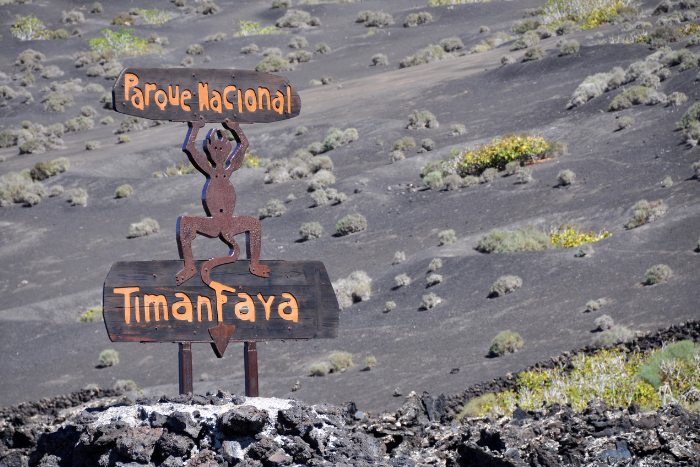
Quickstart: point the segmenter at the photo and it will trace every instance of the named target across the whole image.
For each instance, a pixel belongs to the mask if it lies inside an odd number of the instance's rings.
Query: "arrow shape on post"
[[[225,325],[221,322],[216,326],[208,329],[209,334],[214,342],[211,345],[217,357],[222,359],[230,339],[236,327],[235,325]]]

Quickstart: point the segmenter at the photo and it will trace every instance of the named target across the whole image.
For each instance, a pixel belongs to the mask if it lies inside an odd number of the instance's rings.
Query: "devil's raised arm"
[[[248,140],[243,132],[240,128],[239,124],[232,122],[227,118],[223,123],[224,127],[232,132],[237,145],[233,152],[231,160],[225,170],[228,175],[237,170],[241,167],[246,151],[249,146]]]
[[[209,177],[209,171],[211,167],[205,154],[198,150],[195,145],[196,138],[199,130],[205,125],[205,121],[203,117],[201,117],[197,120],[188,122],[188,127],[189,127],[182,149],[187,155],[192,164],[201,172]]]

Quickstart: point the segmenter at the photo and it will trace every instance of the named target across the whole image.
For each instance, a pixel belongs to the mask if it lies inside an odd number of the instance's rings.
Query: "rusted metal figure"
[[[203,191],[202,201],[204,209],[208,217],[198,216],[179,216],[177,223],[177,239],[180,258],[184,260],[184,267],[176,276],[176,285],[182,285],[197,273],[194,261],[191,244],[198,234],[211,238],[218,237],[230,247],[229,255],[210,259],[202,266],[200,271],[203,282],[210,284],[209,272],[216,266],[237,261],[240,253],[240,248],[234,239],[235,235],[245,233],[247,255],[250,260],[249,272],[260,277],[269,277],[269,267],[259,264],[261,245],[261,225],[259,219],[246,215],[233,216],[236,199],[236,194],[230,179],[231,174],[241,167],[249,143],[237,123],[233,123],[228,119],[222,123],[223,127],[231,131],[237,144],[232,153],[232,146],[222,130],[210,130],[203,144],[204,154],[195,148],[195,142],[199,129],[205,125],[205,119],[201,116],[198,120],[188,122],[189,129],[182,148],[195,168],[207,177]]]

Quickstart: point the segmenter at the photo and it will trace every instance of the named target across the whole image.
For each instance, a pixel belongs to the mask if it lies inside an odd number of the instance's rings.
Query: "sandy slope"
[[[697,238],[700,227],[697,181],[691,179],[696,150],[686,150],[674,128],[683,111],[698,98],[694,70],[674,74],[659,89],[687,93],[689,101],[679,108],[638,106],[620,113],[605,112],[614,91],[573,110],[565,110],[570,94],[587,75],[632,63],[652,53],[643,45],[583,46],[576,56],[558,57],[554,37],[540,43],[549,53],[543,60],[499,67],[508,45],[484,53],[402,70],[397,60],[443,38],[458,34],[468,48],[482,40],[477,28],[484,23],[494,32],[508,29],[524,10],[541,4],[533,1],[497,2],[430,9],[437,21],[415,28],[402,28],[402,20],[410,11],[402,1],[303,6],[322,20],[323,26],[299,32],[313,45],[324,40],[335,50],[284,74],[301,91],[302,115],[288,122],[245,127],[255,154],[278,159],[323,138],[330,126],[358,129],[360,140],[327,153],[335,161],[336,188],[349,196],[345,204],[314,207],[303,180],[265,186],[262,169],[239,170],[232,179],[238,194],[236,213],[253,215],[271,199],[296,195],[285,216],[263,220],[263,258],[323,260],[334,281],[360,269],[373,277],[373,297],[342,312],[339,339],[304,342],[271,342],[259,346],[261,394],[298,398],[310,403],[356,401],[361,408],[376,411],[398,407],[393,389],[455,393],[467,386],[591,342],[594,317],[606,312],[622,325],[646,331],[697,316]],[[166,124],[132,135],[132,144],[117,145],[112,125],[65,136],[67,149],[39,155],[19,155],[16,147],[1,150],[0,174],[24,169],[41,160],[69,156],[72,170],[45,183],[85,188],[90,196],[87,208],[71,207],[64,198],[50,198],[31,209],[18,206],[0,209],[0,364],[0,403],[4,405],[75,390],[91,382],[110,387],[117,379],[133,379],[148,392],[177,391],[176,345],[111,344],[101,324],[75,324],[77,312],[100,302],[103,279],[114,261],[177,258],[173,227],[178,214],[201,214],[200,193],[204,178],[199,175],[154,179],[151,174],[183,159],[184,124]],[[453,149],[515,131],[528,131],[568,143],[569,154],[533,167],[534,182],[519,186],[512,177],[498,177],[494,182],[450,192],[421,191],[420,169],[427,161],[445,158]],[[223,13],[210,17],[180,17],[161,26],[137,26],[142,37],[154,31],[171,39],[163,56],[122,59],[124,66],[178,65],[188,44],[202,42],[212,62],[195,57],[196,66],[252,69],[260,58],[238,53],[248,43],[285,48],[290,35],[233,38],[232,24],[242,17],[269,25],[283,13],[252,2],[219,2]],[[69,76],[111,87],[111,80],[85,77],[85,70],[72,67],[72,52],[87,49],[84,37],[96,37],[112,16],[131,7],[131,3],[105,2],[105,14],[87,16],[83,38],[23,43],[9,39],[10,15],[34,12],[54,30],[68,2],[5,6],[0,72],[17,73],[10,63],[28,46],[42,51]],[[596,244],[593,257],[577,259],[571,250],[484,255],[473,250],[480,236],[494,228],[515,228],[529,223],[544,228],[569,221],[591,230],[609,229],[614,237]],[[212,380],[195,383],[196,392],[220,386],[240,394],[243,390],[242,345],[232,344],[222,362],[205,346],[195,346],[195,376],[207,373]],[[94,105],[102,116],[121,117],[97,106],[100,94],[76,94],[76,104],[60,115],[42,112],[39,87],[49,82],[37,75],[34,104],[0,109],[0,124],[17,129],[24,119],[47,124],[77,116],[81,105]],[[634,202],[664,198],[670,213],[659,221],[628,232],[623,228]],[[315,379],[307,376],[310,364],[326,358],[334,349],[352,352],[357,365],[346,372]],[[521,352],[494,360],[485,357],[491,339],[504,328],[519,332],[527,343]],[[425,153],[410,150],[405,161],[389,164],[392,143],[404,136],[434,139],[437,150]],[[393,14],[397,23],[367,38],[365,27],[353,22],[359,10],[380,8]],[[501,274],[517,274],[525,280],[522,290],[501,299],[486,299],[489,287]],[[367,216],[367,231],[347,237],[331,237],[336,221],[354,211]],[[677,276],[666,284],[642,288],[643,272],[658,262],[671,265]],[[442,123],[437,130],[405,130],[409,112],[426,107]],[[163,231],[151,237],[126,239],[129,224],[147,216],[157,219]],[[311,220],[323,224],[325,236],[311,242],[299,242],[298,226]],[[426,290],[427,265],[433,257],[443,257],[443,283]],[[121,363],[113,368],[96,369],[98,351],[113,347],[120,351]],[[196,240],[196,256],[212,257],[225,251],[220,241]],[[417,311],[422,294],[435,291],[444,302],[430,312]],[[578,176],[575,186],[556,189],[556,176],[561,169],[572,169]],[[437,233],[451,227],[459,239],[454,245],[438,247]],[[595,313],[583,313],[586,301],[606,296],[609,305]],[[116,186],[131,183],[136,193],[127,199],[112,199]],[[637,125],[623,132],[615,131],[619,115],[633,115]],[[389,55],[390,67],[370,67],[370,55],[379,52]],[[400,273],[410,274],[414,283],[397,291],[393,278]],[[448,135],[451,122],[467,125],[468,133],[458,137]],[[334,84],[310,88],[309,79],[332,75]],[[221,31],[229,32],[226,41],[203,43],[204,36]],[[361,371],[361,361],[373,354],[379,363],[373,371]],[[84,151],[86,140],[102,140],[102,151]],[[407,262],[392,266],[394,251],[406,251]],[[389,299],[399,306],[389,314],[381,312]],[[658,184],[668,175],[675,181],[670,189]],[[293,135],[299,124],[310,129],[304,136]],[[151,6],[176,10],[173,5],[153,1]],[[618,30],[608,25],[600,30],[613,36]],[[584,43],[588,31],[573,35]],[[297,379],[302,389],[290,392]]]

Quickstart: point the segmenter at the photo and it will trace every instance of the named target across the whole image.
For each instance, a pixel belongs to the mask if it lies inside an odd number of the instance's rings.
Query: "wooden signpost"
[[[196,69],[124,69],[113,87],[113,109],[119,112],[143,118],[189,122],[183,148],[194,167],[206,177],[202,200],[206,216],[180,216],[177,221],[177,241],[180,260],[114,263],[106,279],[103,291],[104,319],[111,341],[174,342],[179,344],[180,394],[193,392],[191,343],[210,343],[219,359],[223,356],[229,342],[244,342],[245,390],[247,396],[258,396],[257,354],[256,341],[337,337],[339,307],[327,272],[320,261],[289,262],[260,260],[262,226],[257,218],[233,214],[236,195],[229,176],[241,166],[248,142],[238,123],[274,122],[299,115],[301,99],[285,78],[251,71]],[[204,260],[194,260],[191,244],[198,234],[211,238],[218,237],[231,248],[228,255]],[[221,130],[209,130],[200,152],[195,145],[198,132],[208,122],[219,122],[234,135],[235,149]],[[238,260],[240,249],[234,237],[245,232],[247,260]]]

